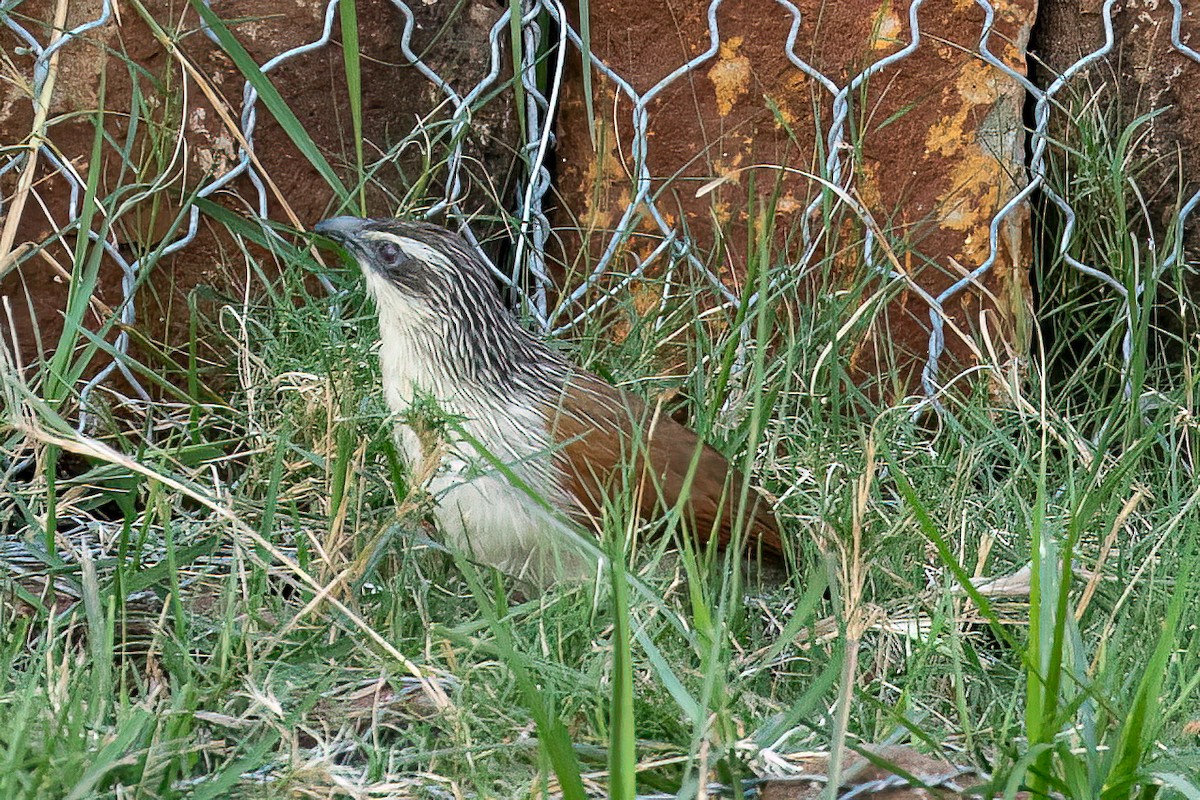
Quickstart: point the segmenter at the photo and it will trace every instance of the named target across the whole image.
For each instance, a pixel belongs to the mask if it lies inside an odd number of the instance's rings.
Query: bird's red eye
[[[377,251],[378,257],[383,264],[390,266],[397,264],[401,256],[401,251],[398,245],[392,242],[383,242],[378,246]]]

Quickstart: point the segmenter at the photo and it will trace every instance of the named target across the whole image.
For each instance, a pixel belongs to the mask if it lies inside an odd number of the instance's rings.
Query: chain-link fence
[[[630,103],[627,149],[632,167],[633,189],[598,259],[576,285],[553,287],[544,252],[551,229],[545,212],[552,179],[546,163],[555,143],[553,127],[560,100],[565,60],[584,51],[584,35],[559,0],[526,0],[522,5],[519,77],[526,137],[520,153],[525,173],[514,205],[520,231],[512,268],[496,273],[522,296],[531,319],[547,334],[565,333],[642,273],[646,265],[664,253],[687,265],[730,301],[740,299],[695,253],[684,230],[659,207],[650,165],[656,143],[648,135],[657,99],[671,86],[688,80],[716,58],[724,37],[717,18],[723,0],[708,3],[708,47],[676,66],[655,84],[641,91],[593,52],[588,55],[595,76]],[[1106,0],[1100,11],[1105,39],[1047,85],[1039,85],[994,53],[995,5],[987,0],[976,0],[984,15],[974,55],[1025,90],[1033,106],[1024,184],[991,218],[988,256],[943,290],[931,293],[908,281],[907,290],[917,293],[928,308],[928,350],[920,383],[931,401],[939,392],[939,367],[946,345],[946,304],[979,282],[996,263],[1001,225],[1037,191],[1060,211],[1066,224],[1056,245],[1059,256],[1082,274],[1109,287],[1115,299],[1127,309],[1139,305],[1145,280],[1133,284],[1107,270],[1104,264],[1086,264],[1071,253],[1076,209],[1047,179],[1047,160],[1055,111],[1069,82],[1108,55],[1114,47],[1114,0]],[[825,159],[817,177],[825,187],[804,214],[803,259],[811,257],[818,242],[814,229],[822,202],[854,204],[854,171],[845,164],[854,154],[848,115],[852,99],[867,81],[885,79],[891,69],[928,44],[922,29],[924,0],[913,0],[907,11],[908,42],[846,79],[826,74],[796,52],[797,35],[809,21],[793,2],[776,0],[791,18],[786,57],[791,66],[826,94],[833,110],[823,133]],[[428,211],[466,220],[461,208],[464,132],[479,101],[506,87],[505,67],[513,44],[510,8],[490,26],[490,64],[485,76],[467,91],[459,91],[412,47],[414,16],[409,4],[393,0],[392,5],[404,21],[402,53],[448,103],[451,152],[445,164],[444,195]],[[20,21],[21,1],[0,5],[0,18],[35,57],[31,93],[35,116],[46,114],[44,86],[54,54],[113,20],[113,3],[103,0],[94,19],[42,40]],[[235,166],[200,186],[193,196],[204,199],[243,176],[255,188],[257,213],[266,220],[271,213],[268,190],[251,157],[258,122],[259,94],[247,81],[241,108],[239,158]],[[36,154],[70,186],[69,225],[79,226],[86,181],[51,145],[35,138],[28,146],[9,148],[0,165],[0,175],[23,168]],[[113,352],[123,355],[131,343],[127,330],[137,322],[140,261],[128,258],[94,226],[81,232],[100,244],[122,272],[119,327],[111,344]],[[637,216],[647,214],[662,237],[657,247],[597,297],[593,290],[605,279]],[[1170,222],[1169,248],[1153,269],[1167,270],[1183,259],[1184,226],[1200,201],[1200,190],[1185,197]],[[266,76],[297,56],[330,46],[339,0],[326,5],[320,35],[259,65]],[[906,280],[879,254],[879,242],[869,226],[862,247],[863,261],[887,281]],[[1175,52],[1200,65],[1200,53],[1185,42],[1183,3],[1172,0],[1170,42]],[[143,398],[148,394],[120,358],[115,358],[80,389],[84,408],[89,394],[117,369]],[[188,247],[197,233],[201,211],[193,203],[186,231],[154,253],[158,259]],[[1127,370],[1134,331],[1133,320],[1127,313],[1123,353]]]

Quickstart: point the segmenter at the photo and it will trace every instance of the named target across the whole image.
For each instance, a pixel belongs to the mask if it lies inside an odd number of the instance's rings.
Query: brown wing
[[[730,542],[743,486],[741,476],[717,450],[700,440],[694,432],[665,415],[655,416],[642,400],[589,374],[575,373],[568,381],[557,408],[547,409],[552,439],[556,445],[556,458],[570,484],[570,489],[588,513],[598,515],[603,507],[603,498],[613,492],[624,474],[639,481],[640,515],[649,520],[677,503],[694,460],[696,464],[685,513],[702,545],[715,533],[722,548]],[[759,548],[768,560],[782,561],[783,547],[777,524],[768,502],[752,486],[744,512],[746,539],[752,551]]]

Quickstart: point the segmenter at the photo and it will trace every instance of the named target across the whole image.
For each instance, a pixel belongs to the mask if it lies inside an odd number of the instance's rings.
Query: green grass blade
[[[1161,772],[1154,774],[1155,779],[1174,790],[1188,800],[1200,800],[1200,784],[1195,776],[1189,777],[1175,773]]]
[[[954,556],[953,551],[900,466],[885,445],[880,451],[889,464],[889,472],[901,495],[912,511],[923,533],[935,547],[943,564],[949,569],[959,585],[976,606],[995,635],[1011,646],[1017,646],[1011,635],[1004,627],[992,608],[990,601],[977,590],[969,575]]]
[[[351,116],[353,143],[355,150],[358,197],[358,212],[362,217],[367,215],[365,191],[366,182],[365,175],[363,143],[361,59],[356,0],[341,0],[339,10],[342,38],[343,61],[347,87],[347,99]]]
[[[261,101],[276,119],[282,129],[297,148],[322,177],[334,192],[343,206],[348,205],[351,199],[349,192],[315,144],[304,127],[271,82],[262,72],[259,66],[220,18],[200,0],[188,0],[220,42],[223,49],[258,94]]]
[[[567,728],[548,703],[546,687],[538,685],[531,673],[529,657],[517,650],[508,621],[499,616],[500,598],[486,591],[474,566],[461,555],[455,553],[455,562],[466,579],[496,639],[496,645],[501,657],[512,673],[524,700],[525,705],[537,728],[539,744],[549,759],[559,783],[564,800],[586,800],[587,795],[583,785],[579,763]]]
[[[75,345],[84,328],[83,319],[88,309],[88,304],[96,290],[103,249],[84,235],[77,235],[72,262],[75,266],[70,284],[64,316],[64,323],[58,344],[48,363],[44,392],[47,401],[56,405],[62,401],[74,385],[69,375],[81,373],[85,365],[72,366],[71,359],[78,357]],[[95,129],[86,186],[77,231],[89,230],[97,207],[97,194],[100,178],[104,170],[102,156],[103,126],[98,115],[94,120]],[[105,85],[102,71],[100,89],[102,98]],[[99,235],[106,236],[108,231],[107,225],[103,225]]]
[[[596,147],[596,119],[594,111],[592,76],[592,60],[590,14],[590,5],[589,0],[579,0],[579,15],[582,67],[582,84],[587,127],[594,151]]]
[[[1141,766],[1149,749],[1153,746],[1152,738],[1161,720],[1162,700],[1161,691],[1168,668],[1179,637],[1179,627],[1185,606],[1194,611],[1196,600],[1191,588],[1196,548],[1194,540],[1181,559],[1182,571],[1176,578],[1171,601],[1153,652],[1145,667],[1131,706],[1123,722],[1112,767],[1106,779],[1102,800],[1120,800],[1131,797],[1131,790],[1140,779]]]
[[[636,794],[636,739],[633,700],[633,672],[630,629],[631,610],[629,605],[623,552],[614,552],[608,562],[612,593],[611,603],[614,617],[614,627],[612,639],[613,655],[610,707],[609,771],[610,775],[609,796],[615,800],[633,800]],[[614,550],[620,549],[614,544]]]
[[[143,709],[136,709],[132,715],[123,721],[117,734],[96,753],[86,771],[78,781],[70,793],[66,795],[65,800],[84,800],[95,797],[95,787],[108,773],[121,765],[131,745],[156,723],[156,719],[151,712]]]
[[[522,0],[509,0],[508,4],[510,16],[509,22],[510,42],[513,70],[513,92],[515,113],[518,121],[522,142],[528,142],[530,136],[526,115],[526,94],[523,82],[525,52],[524,54],[522,19],[523,5]]]

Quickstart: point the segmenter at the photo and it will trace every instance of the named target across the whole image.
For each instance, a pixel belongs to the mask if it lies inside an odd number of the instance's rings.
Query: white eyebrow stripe
[[[428,263],[433,263],[449,269],[449,262],[445,255],[436,249],[417,240],[381,231],[366,231],[362,237],[370,241],[386,240],[395,243],[407,257]]]

